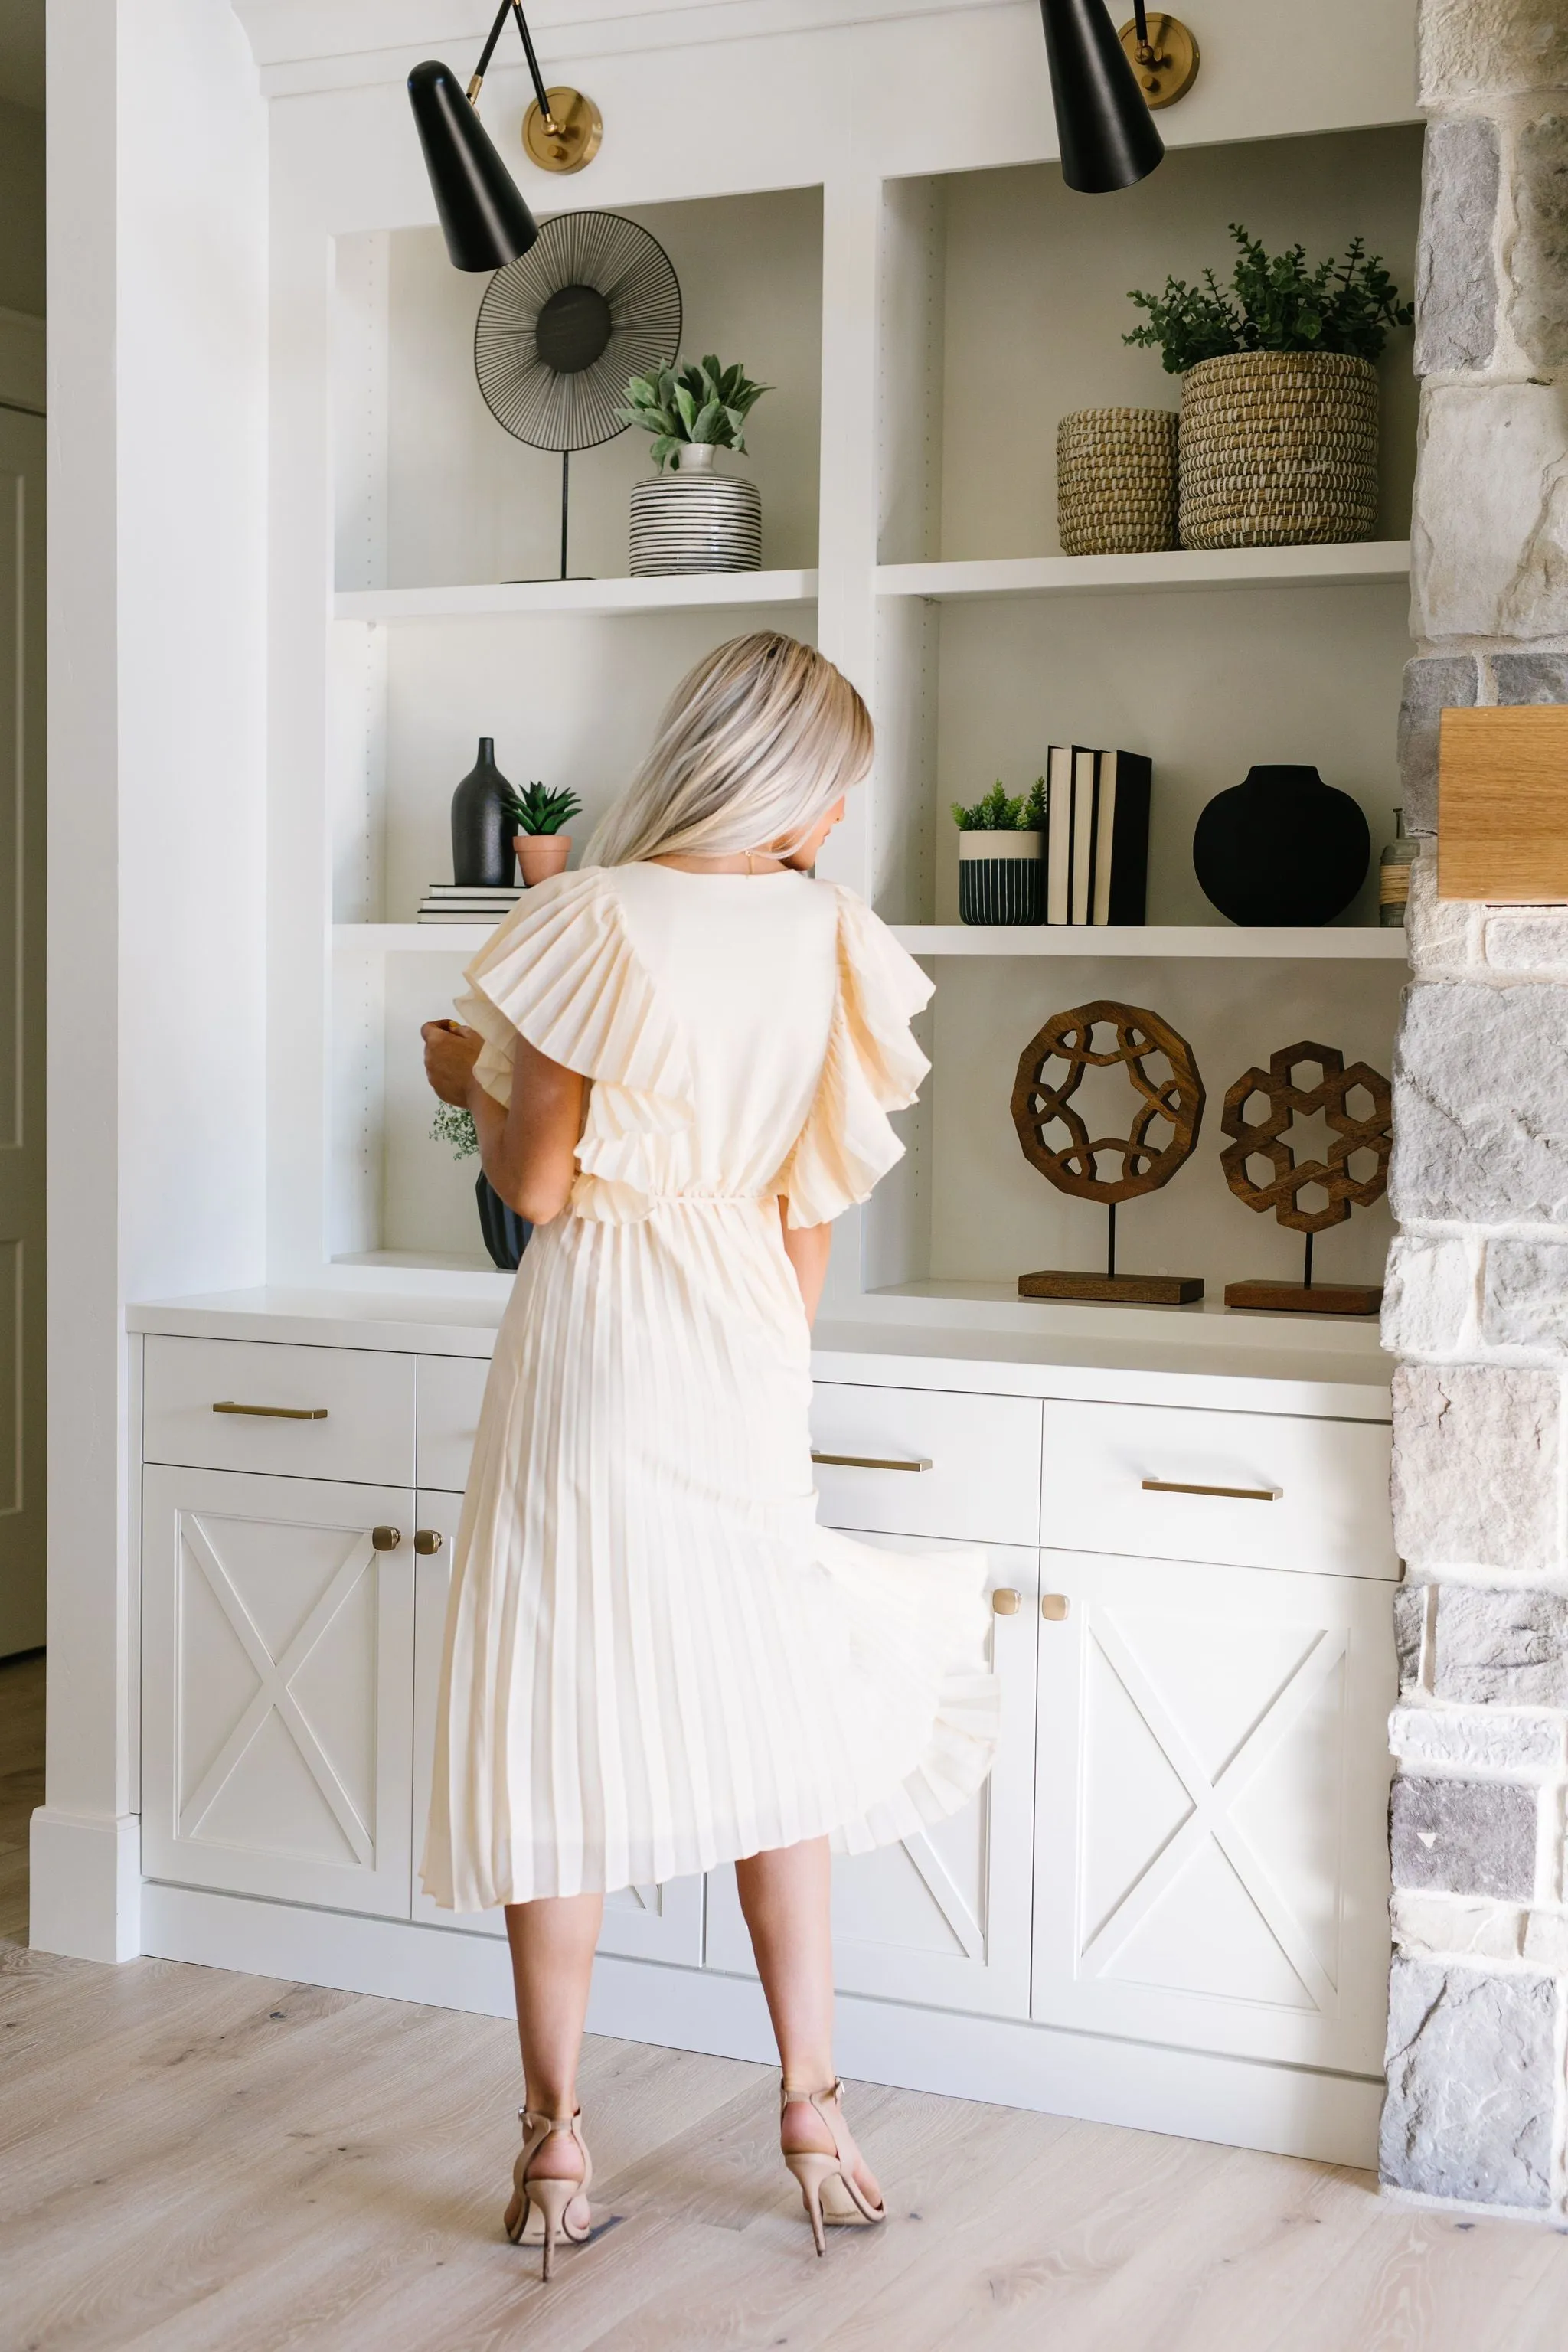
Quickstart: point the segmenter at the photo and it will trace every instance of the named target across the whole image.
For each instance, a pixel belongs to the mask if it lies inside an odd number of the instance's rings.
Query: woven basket
[[[1069,555],[1144,551],[1172,549],[1177,545],[1177,414],[1151,409],[1100,408],[1064,415],[1058,427],[1058,522],[1062,549]]]
[[[1377,519],[1378,383],[1373,365],[1360,358],[1331,353],[1247,352],[1200,362],[1184,375],[1180,433],[1180,544],[1199,549],[1351,541],[1371,538]]]

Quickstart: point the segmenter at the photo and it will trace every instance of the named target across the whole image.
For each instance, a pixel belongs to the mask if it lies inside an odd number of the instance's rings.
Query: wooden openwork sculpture
[[[1302,1311],[1371,1314],[1381,1302],[1381,1288],[1363,1285],[1313,1285],[1312,1244],[1314,1234],[1349,1220],[1354,1208],[1371,1205],[1385,1192],[1390,1150],[1392,1104],[1390,1080],[1362,1061],[1346,1067],[1340,1051],[1305,1040],[1272,1055],[1268,1074],[1254,1066],[1227,1089],[1222,1114],[1222,1130],[1232,1139],[1220,1158],[1230,1190],[1259,1214],[1272,1209],[1279,1224],[1306,1235],[1304,1280],[1300,1285],[1249,1282],[1226,1286],[1226,1305]],[[1295,1120],[1321,1112],[1331,1136],[1325,1159],[1299,1160],[1286,1139]],[[1259,1096],[1267,1105],[1263,1118],[1249,1121],[1247,1106]],[[1261,1159],[1273,1171],[1266,1181],[1254,1177],[1251,1164]],[[1310,1190],[1321,1194],[1321,1206],[1304,1207],[1300,1196]],[[1359,1091],[1367,1100],[1364,1113],[1352,1109],[1349,1097]],[[1298,1073],[1310,1069],[1317,1073],[1316,1084],[1298,1084]],[[1352,1160],[1371,1154],[1371,1165],[1354,1173]]]
[[[1115,1209],[1119,1202],[1154,1192],[1169,1181],[1195,1148],[1206,1096],[1190,1045],[1169,1025],[1148,1010],[1115,1001],[1099,1000],[1052,1015],[1020,1056],[1011,1103],[1013,1120],[1026,1158],[1059,1191],[1104,1204],[1110,1219],[1107,1273],[1102,1277],[1054,1270],[1020,1276],[1022,1296],[1152,1303],[1185,1303],[1203,1297],[1202,1280],[1193,1276],[1117,1276],[1115,1269]],[[1074,1098],[1089,1068],[1124,1068],[1135,1100],[1126,1134],[1093,1138]],[[1161,1077],[1147,1066],[1162,1057],[1169,1074]],[[1101,1175],[1100,1165],[1107,1159],[1117,1172]],[[1095,1042],[1104,1030],[1111,1033],[1109,1043]]]

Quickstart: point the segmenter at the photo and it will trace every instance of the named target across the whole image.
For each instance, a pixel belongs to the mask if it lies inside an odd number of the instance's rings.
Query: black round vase
[[[1193,843],[1194,867],[1205,894],[1222,914],[1242,926],[1321,926],[1342,913],[1357,895],[1369,867],[1371,846],[1367,820],[1353,797],[1324,783],[1314,767],[1295,765],[1261,765],[1252,767],[1244,782],[1212,799],[1198,818]]]
[[[481,1233],[491,1261],[502,1271],[516,1271],[533,1230],[532,1225],[504,1202],[481,1171],[476,1181],[476,1192]]]
[[[479,738],[477,763],[454,791],[451,806],[453,881],[458,886],[492,887],[509,886],[514,882],[513,820],[508,812],[511,787],[495,763],[493,738]]]

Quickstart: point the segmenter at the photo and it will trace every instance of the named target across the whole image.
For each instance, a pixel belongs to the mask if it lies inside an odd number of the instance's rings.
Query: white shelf
[[[1185,551],[1079,557],[1058,556],[879,566],[875,584],[879,595],[937,601],[1155,590],[1189,591],[1233,587],[1319,586],[1403,582],[1409,576],[1409,541],[1399,541],[1213,551]]]
[[[338,591],[332,601],[333,618],[363,622],[399,622],[553,614],[620,617],[663,611],[721,610],[731,607],[812,604],[817,596],[818,574],[815,569],[627,578],[549,580],[413,588]]]
[[[918,956],[1091,956],[1142,959],[1170,958],[1405,961],[1406,941],[1404,929],[1358,926],[1339,928],[1252,928],[1195,925],[1132,927],[1054,926],[982,927],[959,925],[894,926],[895,936],[910,954]]]
[[[471,957],[493,933],[494,924],[342,923],[333,925],[331,934],[333,949],[349,953],[374,956],[394,953],[444,953]]]

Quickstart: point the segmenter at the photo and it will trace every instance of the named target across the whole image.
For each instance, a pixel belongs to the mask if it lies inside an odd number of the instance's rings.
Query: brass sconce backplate
[[[1132,20],[1120,27],[1118,37],[1131,63],[1141,89],[1152,111],[1178,101],[1192,88],[1200,66],[1200,51],[1195,37],[1181,20],[1164,12],[1147,11],[1149,57],[1140,57],[1136,25]]]
[[[551,117],[548,125],[536,100],[530,104],[522,124],[522,143],[531,161],[542,169],[563,175],[575,173],[585,167],[598,152],[603,134],[603,119],[597,105],[582,92],[565,86],[547,89]]]

